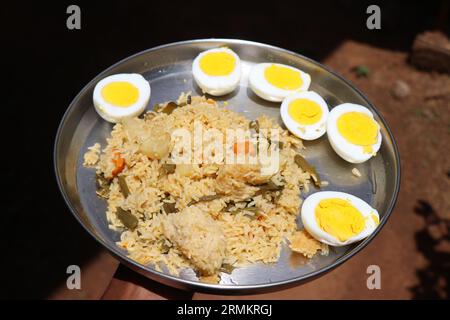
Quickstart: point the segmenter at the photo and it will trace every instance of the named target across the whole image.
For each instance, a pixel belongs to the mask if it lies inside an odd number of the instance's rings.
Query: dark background
[[[394,1],[277,1],[271,4],[236,2],[165,1],[161,2],[146,1],[70,2],[2,2],[0,18],[3,75],[2,88],[2,110],[7,113],[2,117],[3,144],[3,211],[0,215],[0,267],[2,278],[0,285],[0,298],[45,298],[66,279],[66,267],[70,264],[80,264],[94,257],[98,251],[97,245],[73,218],[59,193],[53,170],[53,144],[58,124],[70,102],[82,87],[105,68],[134,53],[159,45],[177,41],[202,38],[237,38],[272,44],[303,54],[319,61],[325,58],[345,39],[352,39],[383,48],[404,51],[409,50],[415,35],[421,31],[438,26],[449,31],[448,22],[439,12],[445,1],[402,2]],[[370,31],[365,26],[367,17],[366,8],[370,3],[382,6],[382,30]],[[66,25],[66,7],[74,3],[81,7],[81,30],[67,30]]]

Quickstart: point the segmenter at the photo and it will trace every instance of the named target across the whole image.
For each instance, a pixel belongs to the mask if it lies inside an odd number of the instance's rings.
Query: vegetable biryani
[[[262,116],[255,120],[250,120],[209,98],[182,94],[177,101],[161,104],[139,118],[129,118],[115,124],[104,148],[97,143],[84,155],[84,166],[95,167],[98,186],[97,194],[107,200],[106,216],[111,228],[122,233],[117,245],[127,250],[130,258],[144,265],[152,265],[155,269],[177,275],[183,268],[192,268],[203,281],[219,282],[221,272],[229,272],[234,268],[258,262],[273,263],[279,259],[281,248],[288,238],[292,250],[299,252],[310,258],[316,254],[328,254],[328,246],[321,243],[302,230],[297,230],[296,218],[300,211],[302,189],[308,190],[309,183],[321,184],[317,175],[300,154],[303,147],[300,139],[283,129],[272,119]],[[228,153],[251,155],[262,147],[262,137],[266,134],[267,148],[279,154],[276,170],[266,172],[260,163],[240,163],[212,162],[204,154],[190,163],[174,163],[173,156],[180,143],[173,135],[176,130],[183,129],[191,133],[194,143],[182,146],[181,153],[191,150],[194,155],[196,124],[204,130],[213,129],[225,135],[227,129],[240,129],[250,132],[249,140],[224,142],[224,157]],[[280,133],[276,142],[268,137],[274,128]],[[202,148],[207,148],[210,141],[204,139]]]

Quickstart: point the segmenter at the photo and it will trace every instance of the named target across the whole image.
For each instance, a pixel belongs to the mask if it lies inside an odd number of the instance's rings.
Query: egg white
[[[305,199],[302,205],[301,212],[301,218],[304,226],[310,235],[320,242],[333,246],[344,246],[361,240],[367,237],[375,230],[378,225],[373,219],[371,215],[374,214],[379,219],[378,211],[364,201],[357,197],[343,192],[327,191],[323,191],[319,192],[316,192]],[[347,200],[362,214],[365,220],[365,228],[358,234],[343,242],[323,230],[319,225],[316,219],[315,210],[321,200],[329,199],[331,198],[337,198]]]
[[[228,48],[217,48],[205,51],[201,53],[195,58],[193,62],[192,69],[193,77],[197,84],[202,90],[205,93],[215,96],[219,96],[227,94],[235,90],[239,84],[241,77],[241,64],[239,56],[230,49]],[[233,70],[230,74],[223,76],[212,76],[204,73],[200,66],[200,61],[203,56],[209,53],[213,53],[214,52],[225,52],[231,55],[235,58],[235,66]]]
[[[149,82],[141,75],[133,73],[131,74],[117,74],[106,77],[98,82],[94,89],[93,96],[93,101],[95,109],[102,118],[109,122],[116,123],[125,118],[134,117],[140,115],[145,109],[149,101],[151,94],[151,90]],[[137,101],[129,107],[119,107],[106,102],[101,93],[104,87],[111,82],[128,82],[137,88],[139,92]]]
[[[290,132],[300,138],[306,140],[313,140],[317,139],[323,135],[326,131],[326,124],[328,117],[329,111],[328,106],[324,99],[320,95],[313,91],[306,91],[295,93],[290,95],[284,99],[281,105],[280,110],[281,117],[284,123]],[[316,123],[308,125],[303,125],[294,120],[289,114],[288,109],[291,102],[298,99],[307,99],[316,102],[320,107],[322,111],[322,116]]]
[[[274,63],[261,63],[254,66],[251,70],[249,76],[249,85],[253,92],[257,95],[263,99],[274,102],[281,102],[285,98],[290,95],[296,92],[304,91],[308,91],[311,81],[310,75],[294,67],[282,64]],[[300,88],[293,90],[287,90],[281,89],[273,85],[266,80],[265,75],[265,69],[273,64],[286,67],[291,69],[299,73],[301,78],[303,82]]]
[[[327,133],[329,142],[336,153],[345,160],[351,163],[361,163],[368,160],[377,153],[380,148],[382,140],[382,136],[380,130],[380,126],[377,122],[378,128],[377,142],[372,145],[372,153],[364,153],[363,147],[358,145],[353,144],[346,140],[340,133],[337,127],[337,121],[339,117],[345,113],[352,112],[360,112],[368,115],[373,119],[373,115],[371,111],[365,107],[360,105],[349,103],[344,103],[333,108],[329,114],[327,124]]]

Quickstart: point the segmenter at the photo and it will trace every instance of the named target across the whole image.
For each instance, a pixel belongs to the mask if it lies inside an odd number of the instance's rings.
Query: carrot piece
[[[120,156],[120,152],[119,154],[118,152],[114,154],[114,159],[113,157],[112,161],[115,165],[115,169],[112,172],[112,176],[114,177],[118,175],[118,174],[122,172],[125,166],[125,159]]]
[[[243,142],[238,142],[234,143],[233,148],[233,153],[237,155],[238,153],[243,151],[245,154],[249,154],[253,155],[255,154],[255,150],[253,144],[249,141],[248,140]]]

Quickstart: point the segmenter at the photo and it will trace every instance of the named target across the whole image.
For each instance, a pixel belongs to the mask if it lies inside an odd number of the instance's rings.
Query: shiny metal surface
[[[56,176],[62,193],[70,209],[78,220],[92,236],[132,269],[154,280],[179,288],[213,293],[230,294],[258,293],[277,290],[313,279],[339,265],[362,249],[372,240],[387,221],[395,204],[399,189],[400,173],[399,155],[393,136],[380,114],[363,95],[349,83],[320,64],[298,54],[264,44],[239,40],[210,39],[189,41],[171,44],[144,51],[119,62],[103,72],[90,82],[75,98],[64,115],[57,134],[54,155]],[[325,136],[313,142],[306,142],[306,158],[317,166],[321,178],[331,183],[323,190],[337,190],[350,193],[362,198],[378,210],[381,216],[381,222],[378,228],[370,237],[359,243],[345,247],[333,249],[328,257],[318,256],[308,261],[297,256],[284,246],[278,262],[270,265],[258,264],[234,270],[231,275],[224,275],[220,284],[215,285],[198,282],[192,270],[183,270],[179,278],[155,271],[151,266],[141,265],[127,258],[125,251],[114,245],[120,234],[108,228],[105,213],[105,202],[95,195],[95,172],[82,166],[83,156],[87,148],[98,141],[104,146],[112,126],[97,115],[92,105],[92,94],[95,84],[104,77],[114,73],[127,72],[141,73],[151,84],[152,94],[148,109],[156,103],[176,99],[181,91],[191,91],[195,94],[202,94],[193,81],[191,74],[191,62],[200,51],[224,45],[228,46],[242,58],[243,76],[240,86],[236,91],[217,100],[230,102],[228,107],[253,119],[262,113],[276,118],[281,122],[278,103],[267,102],[255,96],[247,86],[248,73],[253,64],[263,62],[278,62],[295,66],[310,74],[312,78],[311,89],[322,95],[331,108],[343,102],[357,103],[368,107],[374,112],[376,119],[381,125],[383,143],[377,156],[366,163],[355,165],[346,162],[335,154]],[[355,166],[362,174],[361,178],[354,177],[350,171]]]

